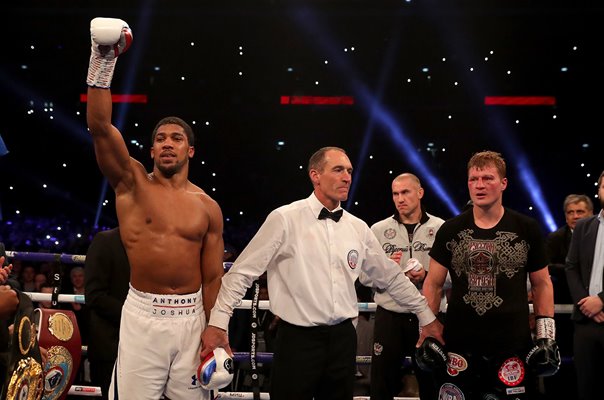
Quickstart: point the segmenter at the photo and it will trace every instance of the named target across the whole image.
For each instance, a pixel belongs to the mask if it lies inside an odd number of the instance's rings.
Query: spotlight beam
[[[557,229],[550,210],[544,199],[541,187],[533,172],[525,152],[514,135],[514,130],[501,113],[489,107],[491,110],[485,110],[485,116],[489,127],[504,150],[506,157],[518,166],[519,180],[528,196],[537,206],[537,211],[548,229],[552,231]],[[489,87],[490,82],[479,69],[473,73],[469,72],[467,66],[472,64],[468,49],[471,48],[471,41],[462,35],[463,29],[456,23],[454,18],[449,18],[444,14],[436,10],[442,10],[441,2],[433,0],[428,0],[424,2],[419,2],[417,6],[422,7],[425,15],[432,20],[435,29],[440,29],[443,40],[447,43],[446,48],[456,55],[457,65],[461,75],[468,83],[477,98],[484,98],[483,94]],[[496,122],[493,123],[489,116]]]
[[[369,115],[369,120],[361,152],[367,148],[371,137],[367,138],[375,123],[384,129],[397,147],[411,162],[418,169],[420,174],[430,182],[438,196],[455,215],[459,212],[451,198],[439,181],[430,170],[427,164],[415,151],[416,147],[402,130],[390,111],[379,102],[379,97],[372,93],[364,82],[344,58],[338,50],[344,47],[336,44],[331,35],[323,29],[319,23],[319,17],[309,7],[300,7],[294,9],[291,15],[294,21],[309,34],[309,42],[320,47],[323,52],[332,60],[339,74],[349,77],[350,88],[359,102],[363,111]],[[355,169],[355,178],[360,175],[363,164],[361,160],[360,166]],[[346,207],[351,205],[351,195]],[[385,72],[381,76],[381,81],[386,76]],[[359,179],[354,178],[353,183]]]

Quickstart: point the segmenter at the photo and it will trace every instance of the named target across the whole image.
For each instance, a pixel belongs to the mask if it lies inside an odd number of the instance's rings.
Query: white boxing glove
[[[234,369],[233,360],[223,348],[217,347],[213,352],[209,353],[198,367],[197,378],[204,390],[217,390],[228,386],[232,381],[234,374]]]
[[[127,23],[121,19],[96,17],[90,22],[91,46],[91,54],[87,79],[87,85],[102,88],[109,88],[112,80],[116,62],[118,56],[122,54],[128,49],[132,42],[133,38],[132,32]]]

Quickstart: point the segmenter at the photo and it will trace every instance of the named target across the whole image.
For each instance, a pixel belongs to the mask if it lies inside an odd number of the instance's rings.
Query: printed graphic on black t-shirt
[[[504,301],[497,293],[496,279],[501,275],[511,279],[526,265],[529,249],[528,243],[524,240],[515,240],[519,237],[515,233],[509,232],[496,231],[494,240],[485,240],[474,238],[474,230],[466,229],[458,234],[459,240],[453,239],[447,243],[447,247],[452,249],[452,269],[457,276],[461,276],[466,273],[468,285],[467,292],[463,297],[464,302],[472,307],[478,315],[482,315],[488,310],[494,307],[499,307]]]
[[[479,350],[495,351],[499,348],[513,349],[524,348],[530,341],[530,332],[528,324],[527,274],[547,266],[543,242],[543,237],[535,220],[507,208],[501,220],[493,229],[480,229],[474,223],[472,213],[465,213],[446,222],[437,233],[430,256],[450,270],[453,286],[448,305],[445,329],[445,339],[448,345],[459,346],[466,351]]]

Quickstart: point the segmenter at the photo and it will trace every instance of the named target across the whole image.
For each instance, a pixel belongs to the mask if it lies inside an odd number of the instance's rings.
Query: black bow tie
[[[325,208],[323,208],[320,213],[318,217],[319,220],[329,218],[335,221],[336,222],[338,222],[342,216],[343,212],[343,209],[338,210],[334,212],[331,212]]]

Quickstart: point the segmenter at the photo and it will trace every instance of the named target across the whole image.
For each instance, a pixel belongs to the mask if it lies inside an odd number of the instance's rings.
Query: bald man
[[[421,290],[423,282],[426,276],[429,263],[429,251],[432,247],[436,233],[445,220],[429,214],[423,208],[421,202],[425,192],[418,177],[411,173],[404,173],[397,176],[392,183],[392,198],[394,206],[394,213],[385,219],[374,224],[371,229],[376,236],[387,256],[398,264],[407,277]],[[371,369],[371,386],[370,393],[372,399],[391,399],[404,389],[409,392],[409,388],[403,388],[401,364],[404,356],[411,356],[419,386],[420,396],[428,399],[437,398],[431,375],[416,367],[415,358],[415,345],[419,336],[418,318],[409,307],[397,304],[387,292],[377,289],[373,297],[377,305],[375,316],[374,338]],[[371,287],[371,279],[365,274],[361,273],[360,277],[361,283]]]

